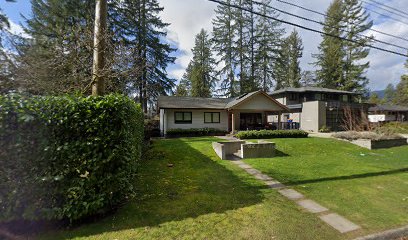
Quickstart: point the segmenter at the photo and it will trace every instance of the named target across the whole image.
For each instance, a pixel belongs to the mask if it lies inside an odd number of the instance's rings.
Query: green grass
[[[249,159],[244,161],[257,169],[275,178],[299,191],[308,197],[364,227],[362,233],[375,232],[408,224],[408,146],[373,151],[364,149],[346,142],[332,139],[309,138],[307,139],[274,139],[277,145],[279,157],[266,159]]]
[[[219,160],[213,151],[211,145],[214,138],[188,138],[155,141],[149,159],[142,163],[139,180],[135,181],[135,185],[138,190],[137,198],[131,201],[115,213],[96,222],[87,224],[68,230],[63,230],[42,234],[38,239],[192,239],[323,239],[338,239],[354,237],[358,232],[353,235],[341,235],[318,219],[316,215],[310,214],[304,211],[294,203],[280,196],[275,190],[269,189],[264,185],[230,162]],[[290,163],[295,161],[295,157],[282,157],[272,160],[265,159],[258,162],[257,167],[267,168],[270,173],[283,179],[288,177],[300,180],[309,178],[309,176],[296,177],[295,171],[304,172],[296,168],[291,177],[274,170],[276,165],[290,167]],[[293,143],[283,144],[286,140],[279,140],[282,151],[290,150]],[[295,140],[299,143],[314,145],[316,140]],[[297,163],[301,163],[303,159],[296,159]],[[173,168],[167,165],[173,163]]]

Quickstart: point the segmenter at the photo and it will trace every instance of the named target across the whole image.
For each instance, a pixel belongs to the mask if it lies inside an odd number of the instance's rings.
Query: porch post
[[[281,128],[281,111],[278,111],[278,125],[277,130],[280,130]]]
[[[232,118],[231,125],[231,129],[232,133],[235,133],[235,115],[233,111],[232,113],[232,115],[231,120]]]

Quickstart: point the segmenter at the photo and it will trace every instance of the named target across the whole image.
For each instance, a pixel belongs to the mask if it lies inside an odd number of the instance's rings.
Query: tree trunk
[[[105,31],[106,33],[107,11],[107,0],[96,0],[95,14],[94,37],[93,67],[92,86],[92,95],[94,96],[103,95],[105,92],[105,82],[104,75],[103,71],[105,66],[106,36]]]

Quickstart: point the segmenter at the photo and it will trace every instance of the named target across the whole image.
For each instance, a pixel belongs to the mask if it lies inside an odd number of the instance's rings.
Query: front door
[[[240,113],[240,129],[243,130],[255,130],[262,129],[263,125],[262,124],[262,113]]]

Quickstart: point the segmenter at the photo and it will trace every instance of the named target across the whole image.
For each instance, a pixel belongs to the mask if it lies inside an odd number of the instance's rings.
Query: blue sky
[[[177,79],[181,78],[192,56],[191,49],[194,45],[194,36],[199,32],[201,28],[211,31],[212,27],[211,21],[214,16],[215,3],[208,2],[207,0],[158,0],[164,8],[162,15],[163,20],[171,24],[168,28],[168,39],[179,49],[175,55],[177,58],[176,63],[168,68],[169,75]],[[398,84],[401,75],[407,72],[403,66],[405,61],[404,57],[400,57],[375,50],[371,50],[368,59],[372,65],[366,73],[370,81],[369,87],[373,90],[377,90],[384,89],[388,83]],[[9,3],[4,0],[0,0],[0,5],[3,10],[10,19],[12,26],[12,31],[18,33],[23,30],[17,25],[24,21],[20,14],[30,17],[30,0],[17,0],[17,2]],[[317,52],[317,47],[321,39],[321,35],[298,29],[303,40],[304,48],[303,58],[301,60],[301,66],[303,70],[313,70],[314,68],[311,63],[313,62],[312,54]],[[371,16],[375,24],[374,28],[378,30],[402,37],[408,38],[408,26],[371,12]],[[274,6],[281,9],[313,19],[323,21],[322,17],[275,1],[273,1]],[[324,12],[332,0],[304,0],[297,3],[317,11]],[[398,9],[408,9],[408,0],[376,0]],[[294,18],[289,16],[281,15],[282,19],[314,28],[321,29],[319,25]],[[408,47],[408,42],[391,38],[371,32],[377,39]],[[290,26],[281,25],[286,28],[286,32],[291,32],[293,28]],[[404,19],[393,14],[393,17],[408,22],[408,17]],[[379,44],[377,45],[392,50],[399,50]],[[384,14],[390,14],[380,9],[374,10]]]

